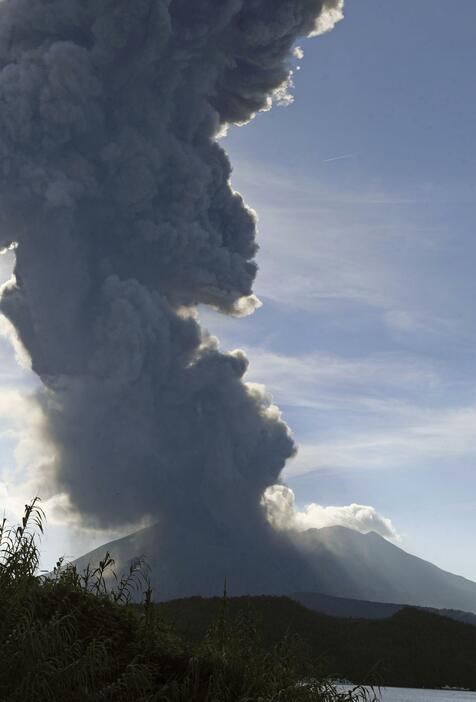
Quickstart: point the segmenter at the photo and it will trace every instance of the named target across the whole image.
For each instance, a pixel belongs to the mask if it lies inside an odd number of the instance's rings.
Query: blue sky
[[[264,304],[255,315],[236,321],[202,309],[202,319],[226,348],[245,348],[251,360],[249,380],[266,384],[299,441],[300,451],[285,473],[301,509],[311,502],[326,506],[370,505],[394,524],[402,547],[447,569],[476,579],[476,560],[469,557],[476,539],[476,372],[474,315],[476,244],[473,233],[476,187],[475,101],[472,86],[476,57],[474,0],[460,0],[457,12],[434,0],[387,2],[376,0],[347,0],[345,20],[329,35],[302,43],[305,59],[296,61],[294,104],[259,116],[244,128],[232,128],[223,142],[234,164],[233,184],[259,213],[261,254],[256,292]],[[35,387],[31,373],[20,367],[7,340],[0,343],[0,487],[14,512],[18,509],[26,487],[17,495],[13,483],[29,483],[41,451],[32,429],[40,420],[21,393]],[[72,557],[108,538],[51,523],[45,549],[45,566],[60,552]],[[0,258],[0,279],[9,277],[11,255]]]
[[[305,56],[295,77],[294,105],[260,116],[252,125],[230,131],[226,144],[235,167],[233,182],[259,214],[261,235],[261,273],[255,290],[265,305],[252,317],[241,321],[205,318],[225,346],[244,346],[252,360],[250,379],[266,383],[293,429],[302,450],[286,473],[300,506],[313,501],[325,505],[369,504],[393,521],[403,547],[446,568],[476,579],[476,560],[468,557],[476,540],[476,379],[474,314],[476,245],[474,234],[476,180],[474,128],[476,105],[471,85],[476,56],[474,37],[476,5],[470,0],[458,3],[458,13],[450,12],[447,4],[426,0],[387,3],[376,0],[347,1],[345,19],[330,35],[302,44]]]

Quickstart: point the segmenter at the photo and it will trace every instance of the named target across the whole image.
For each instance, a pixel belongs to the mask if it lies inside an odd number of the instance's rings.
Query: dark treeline
[[[244,616],[256,622],[265,646],[270,647],[286,636],[297,635],[309,659],[313,661],[315,669],[326,675],[348,679],[355,683],[367,683],[391,686],[436,688],[448,685],[476,689],[476,627],[413,608],[405,608],[388,619],[374,620],[334,618],[311,611],[294,601],[284,597],[254,597],[250,598],[231,598],[225,603],[229,623]],[[161,617],[173,623],[177,631],[188,640],[199,642],[224,603],[219,599],[191,598],[158,604]]]

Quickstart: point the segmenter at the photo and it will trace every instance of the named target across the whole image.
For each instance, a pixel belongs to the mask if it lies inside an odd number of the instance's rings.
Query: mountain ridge
[[[311,564],[319,584],[317,591],[334,596],[385,603],[404,603],[414,606],[461,610],[476,613],[476,583],[462,576],[450,573],[427,561],[406,552],[374,532],[365,534],[340,526],[309,530],[299,535],[296,541],[301,551]]]
[[[312,592],[337,597],[379,603],[393,603],[421,607],[476,613],[476,583],[461,576],[455,575],[403,550],[374,532],[365,534],[340,526],[276,535],[282,543],[281,558],[270,557],[263,544],[256,543],[254,554],[239,548],[239,537],[210,522],[206,531],[164,527],[159,523],[101,547],[76,560],[79,569],[99,562],[107,550],[115,560],[118,573],[126,572],[133,561],[143,557],[149,566],[151,583],[157,599],[162,601],[197,595],[208,597],[222,594],[225,578],[231,595],[265,594],[289,595],[293,593]]]
[[[296,601],[308,609],[327,616],[346,619],[358,619],[377,620],[390,618],[410,605],[402,603],[385,603],[337,597],[321,593],[311,592],[291,593],[290,598]],[[414,607],[428,613],[435,614],[452,619],[456,621],[476,626],[476,614],[460,610],[440,609],[425,607]]]

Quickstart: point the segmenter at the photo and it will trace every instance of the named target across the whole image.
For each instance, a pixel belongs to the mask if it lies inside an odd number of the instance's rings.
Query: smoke
[[[263,502],[268,520],[276,530],[284,530],[306,531],[308,529],[341,526],[364,533],[374,532],[388,539],[399,540],[400,538],[391,520],[382,516],[371,506],[354,504],[338,507],[332,506],[326,507],[313,503],[306,506],[304,510],[300,511],[296,508],[294,492],[288,487],[283,485],[276,485],[267,489],[263,497]]]
[[[194,309],[200,303],[237,316],[252,312],[258,304],[252,289],[257,270],[256,218],[230,184],[231,166],[216,138],[228,124],[244,124],[271,105],[290,82],[292,49],[297,38],[327,31],[342,15],[342,0],[52,0],[2,0],[0,10],[0,250],[15,249],[14,279],[3,288],[0,310],[11,323],[44,387],[37,397],[44,414],[46,439],[54,445],[55,457],[44,477],[50,491],[63,493],[84,522],[102,528],[136,524],[148,518],[186,519],[198,507],[225,524],[249,524],[266,531],[259,500],[267,487],[274,484],[295,448],[288,428],[265,390],[242,383],[248,362],[242,352],[222,353],[216,341],[200,328]]]

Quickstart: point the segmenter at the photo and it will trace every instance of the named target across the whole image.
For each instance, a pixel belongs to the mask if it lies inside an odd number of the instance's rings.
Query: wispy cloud
[[[289,356],[260,348],[247,347],[246,351],[251,360],[249,380],[259,379],[264,382],[279,405],[288,411],[300,410],[301,424],[297,432],[300,446],[297,456],[289,463],[285,474],[289,477],[320,470],[381,469],[420,464],[425,461],[470,458],[476,459],[476,406],[472,401],[476,387],[469,386],[465,377],[452,375],[447,368],[433,361],[410,355],[386,354],[358,358],[319,353],[296,356]]]
[[[268,337],[249,327],[254,339],[244,347],[251,360],[249,381],[264,383],[287,415],[300,445],[298,456],[287,466],[286,476],[318,470],[377,469],[423,465],[427,461],[476,460],[475,425],[476,369],[474,361],[476,326],[471,306],[463,303],[476,289],[470,261],[474,253],[466,230],[444,225],[458,196],[450,189],[443,216],[443,195],[423,187],[411,193],[386,191],[383,187],[352,181],[353,187],[330,186],[318,169],[311,177],[289,176],[283,171],[237,162],[238,185],[259,211],[263,254],[256,292],[266,302],[260,321],[269,313]],[[228,346],[227,326],[211,325]]]
[[[356,157],[358,155],[355,153],[351,153],[349,154],[345,154],[329,158],[323,159],[322,163],[330,163],[338,161],[346,160],[351,159]]]
[[[263,382],[278,399],[280,404],[317,409],[342,409],[346,407],[365,412],[408,412],[408,395],[433,394],[446,383],[437,364],[413,356],[393,353],[363,357],[341,356],[334,354],[319,352],[297,355],[285,355],[262,348],[244,346],[245,350],[251,361],[248,376],[250,380]]]
[[[411,408],[406,423],[399,416],[400,422],[393,431],[384,431],[377,425],[374,429],[365,431],[364,427],[342,432],[341,437],[331,439],[323,437],[321,441],[304,441],[301,445],[297,457],[290,462],[286,471],[288,477],[321,470],[384,469],[412,466],[416,468],[427,461],[476,459],[476,405],[460,408],[443,410]]]
[[[340,318],[355,313],[356,305],[366,309],[383,328],[400,335],[445,334],[458,325],[454,313],[457,309],[456,292],[450,287],[442,291],[440,268],[445,265],[445,255],[449,234],[439,218],[433,216],[434,204],[425,188],[410,193],[389,191],[374,183],[349,186],[330,186],[325,174],[317,172],[311,177],[288,176],[287,172],[268,171],[262,166],[238,160],[234,182],[260,214],[261,243],[262,247],[261,269],[256,288],[257,295],[283,306],[318,314],[332,314]],[[345,154],[334,159],[350,158],[354,154]]]

